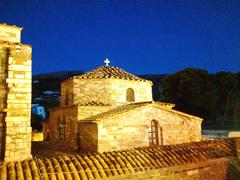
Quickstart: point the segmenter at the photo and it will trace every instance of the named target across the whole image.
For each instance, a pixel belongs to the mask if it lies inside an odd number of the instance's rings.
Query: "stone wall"
[[[199,141],[201,137],[201,120],[196,119],[192,119],[189,117],[168,111],[164,109],[157,108],[153,106],[148,106],[150,107],[145,107],[136,109],[132,111],[117,116],[109,117],[98,122],[98,151],[100,152],[118,150],[144,146],[148,146],[149,144],[148,134],[152,119],[158,121],[158,139],[160,145],[165,145]]]
[[[66,106],[74,104],[73,99],[74,101],[73,96],[74,95],[73,88],[73,80],[68,80],[64,81],[61,85],[61,99],[60,106]]]
[[[20,43],[21,39],[21,32],[22,28],[14,26],[10,26],[5,24],[0,24],[0,40],[3,41],[9,42]]]
[[[101,102],[116,105],[114,104],[119,104],[126,103],[126,92],[128,88],[132,88],[134,90],[135,94],[135,102],[153,101],[152,100],[152,84],[148,82],[135,81],[115,79],[74,79],[74,86],[73,84],[74,90],[74,104],[80,104],[86,102]]]
[[[20,35],[21,29],[14,26],[0,25],[0,65],[1,63],[0,72],[0,81],[1,95],[0,112],[1,122],[0,126],[1,132],[1,158],[6,161],[21,160],[31,158],[31,128],[30,124],[31,112],[31,55],[32,51],[31,46],[22,44],[20,42]],[[12,30],[14,32],[9,32]],[[10,40],[7,42],[5,41]]]
[[[0,99],[1,97],[0,104],[0,141],[0,157],[2,157],[4,156],[4,152],[5,146],[4,148],[5,142],[5,118],[6,114],[4,111],[4,110],[7,106],[7,99],[6,101],[7,95],[7,86],[6,82],[7,74],[7,70],[8,64],[7,66],[8,56],[8,50],[6,47],[2,47],[1,45],[0,50]]]
[[[85,137],[79,136],[78,126],[78,121],[85,120],[83,119],[92,115],[107,111],[108,110],[114,107],[110,106],[83,106],[71,105],[73,106],[68,106],[56,108],[50,110],[50,115],[48,123],[44,123],[44,140],[46,140],[54,144],[59,144],[64,148],[68,148],[69,146],[74,149],[77,150],[79,146],[80,141],[78,139],[83,138],[87,141],[83,130],[81,134]],[[58,130],[59,126],[59,121],[64,118],[65,118],[66,122],[65,133],[66,139],[64,140],[59,140],[59,134]],[[89,132],[93,133],[91,127],[87,125],[84,129],[84,126],[82,130],[90,128]],[[95,134],[95,129],[94,132]]]
[[[199,141],[201,140],[201,127],[202,119],[174,110],[167,108],[161,107],[163,108],[157,108],[157,107],[153,105],[150,111],[147,111],[145,115],[147,117],[150,119],[155,119],[158,121],[158,125],[162,128],[162,132],[163,140],[162,144],[172,144]]]
[[[80,122],[79,125],[79,150],[82,152],[97,152],[98,150],[98,142],[97,144],[98,138],[98,128],[96,123],[86,122]]]
[[[79,137],[78,136],[77,113],[77,106],[70,106],[66,107],[58,108],[51,110],[48,124],[44,124],[44,139],[48,141],[53,144],[59,145],[59,148],[63,149],[67,149],[71,148],[73,150],[77,150],[78,148]],[[62,139],[60,136],[60,133],[62,135]],[[61,122],[65,121],[64,123],[60,123],[61,120]],[[61,132],[60,131],[61,128]]]

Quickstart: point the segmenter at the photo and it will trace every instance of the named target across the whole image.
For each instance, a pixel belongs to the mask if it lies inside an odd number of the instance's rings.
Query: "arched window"
[[[60,116],[57,120],[57,139],[60,140],[61,132],[61,120]]]
[[[152,120],[151,123],[151,127],[149,129],[149,144],[152,145],[157,145],[159,144],[158,135],[158,124],[156,120]]]
[[[65,116],[61,119],[60,117],[58,120],[58,140],[60,140],[64,141],[66,138],[66,123]]]
[[[128,88],[126,94],[126,101],[129,102],[134,102],[135,100],[135,94],[133,89],[132,88]]]

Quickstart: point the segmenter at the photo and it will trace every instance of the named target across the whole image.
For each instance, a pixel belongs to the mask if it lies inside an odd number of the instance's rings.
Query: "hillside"
[[[43,73],[35,75],[33,75],[33,81],[35,80],[50,79],[55,79],[64,80],[72,76],[79,75],[83,74],[85,72],[81,70],[77,70],[79,71],[61,71],[55,72]]]
[[[80,75],[83,74],[83,71],[61,71],[61,72],[43,73],[44,74],[33,75],[32,79],[33,83],[32,85],[33,99],[40,96],[45,92],[43,91],[60,91],[60,83],[64,80],[76,75]]]

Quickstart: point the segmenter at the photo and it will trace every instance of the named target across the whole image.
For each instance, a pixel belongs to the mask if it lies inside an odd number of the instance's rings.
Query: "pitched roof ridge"
[[[79,106],[111,106],[111,104],[109,103],[107,103],[99,101],[87,101],[89,102],[84,102],[76,104]]]
[[[170,106],[174,107],[176,105],[172,103],[170,103],[159,101],[154,101],[153,104],[156,104],[162,106]]]
[[[147,82],[151,82],[151,81],[144,79],[134,75],[135,74],[130,73],[126,71],[121,68],[113,66],[99,66],[101,67],[97,67],[97,68],[83,74],[78,76],[74,76],[73,78],[80,79],[110,79],[110,78],[114,79],[118,79],[131,80]]]
[[[202,121],[203,119],[203,118],[193,115],[186,113],[173,109],[163,108],[165,110],[170,112],[175,113],[179,115],[191,118]]]
[[[153,101],[148,101],[144,102],[136,102],[127,104],[119,105],[107,111],[91,116],[88,117],[80,121],[93,121],[99,119],[105,118],[111,116],[119,114],[126,112],[129,112],[127,111],[135,109],[141,107],[142,107],[149,104],[153,103]]]

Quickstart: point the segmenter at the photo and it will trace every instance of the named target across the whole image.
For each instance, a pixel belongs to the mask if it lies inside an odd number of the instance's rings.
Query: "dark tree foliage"
[[[163,80],[161,84],[161,100],[163,101],[170,102],[176,104],[175,109],[183,111],[204,118],[203,125],[206,127],[219,128],[236,127],[240,127],[240,115],[239,111],[240,103],[240,94],[239,89],[240,75],[232,73],[226,72],[219,72],[215,74],[210,74],[204,70],[191,68],[187,68],[171,75],[166,76]]]
[[[42,102],[38,103],[45,107],[46,110],[57,107],[61,104],[60,103],[55,97],[51,96],[43,100],[40,101]]]

